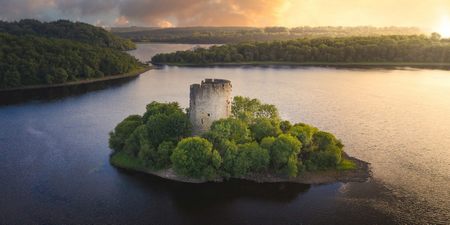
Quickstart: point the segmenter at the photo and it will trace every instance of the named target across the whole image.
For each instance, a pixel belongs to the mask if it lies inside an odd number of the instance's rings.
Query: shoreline
[[[0,92],[18,91],[27,90],[43,89],[47,88],[51,88],[68,86],[72,86],[76,85],[93,83],[105,81],[122,79],[123,78],[136,77],[143,73],[147,72],[153,68],[153,66],[147,66],[128,72],[129,73],[114,75],[98,78],[81,80],[58,84],[35,85],[34,85],[12,88],[0,89]]]
[[[437,69],[450,70],[450,63],[429,63],[407,62],[352,62],[348,63],[344,62],[338,62],[334,63],[330,62],[288,62],[266,61],[253,61],[251,62],[242,62],[220,63],[206,63],[202,64],[194,63],[152,63],[153,65],[158,66],[168,66],[191,67],[213,67],[217,66],[222,67],[253,66],[283,66],[306,67],[331,67],[354,68],[394,68],[405,67],[418,68]]]
[[[338,170],[338,169],[319,171],[309,171],[301,173],[297,177],[291,178],[271,173],[261,174],[250,174],[244,177],[232,177],[229,179],[236,179],[250,181],[258,183],[286,183],[313,184],[322,184],[340,182],[346,183],[349,182],[364,182],[370,179],[372,175],[370,167],[370,163],[351,157],[344,153],[343,158],[351,161],[355,163],[356,167],[355,169],[345,170]],[[177,175],[172,168],[158,170],[154,170],[141,166],[136,167],[135,165],[125,163],[123,161],[134,160],[130,158],[120,161],[114,158],[117,154],[111,154],[109,160],[112,165],[121,169],[148,174],[154,176],[160,177],[160,178],[176,182],[200,184],[210,182],[225,182],[228,180],[221,178],[211,181],[204,179],[191,178]]]

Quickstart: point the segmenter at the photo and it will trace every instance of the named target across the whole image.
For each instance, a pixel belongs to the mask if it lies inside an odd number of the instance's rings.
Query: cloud
[[[263,26],[277,24],[279,15],[278,10],[287,1],[283,0],[192,0],[130,0],[126,1],[121,1],[119,8],[119,13],[126,16],[131,19],[156,26],[162,19],[178,26],[198,26],[196,25],[207,26],[256,25]]]
[[[128,18],[124,17],[126,16],[121,16],[117,18],[116,18],[114,22],[114,25],[119,26],[125,26],[129,24],[129,22]]]
[[[117,6],[120,0],[55,0],[55,4],[60,11],[64,13],[69,13],[71,14],[84,16],[89,15],[94,15],[100,13],[105,13],[113,11]]]
[[[120,25],[124,25],[122,19],[126,17],[130,24],[138,24],[152,26],[232,26],[240,25],[245,26],[249,25],[256,26],[277,25],[280,16],[279,9],[289,0],[0,0],[0,11],[2,19],[13,20],[27,17],[48,18],[53,16],[57,19],[62,18],[80,20],[91,18],[93,20],[88,22],[95,23],[97,20],[108,21],[112,24],[120,23]],[[97,18],[103,15],[109,15],[114,15],[107,18]],[[119,20],[115,19],[123,18]]]
[[[450,0],[376,0],[341,0],[337,1],[327,0],[0,0],[0,19],[7,20],[15,20],[25,18],[36,18],[42,20],[68,19],[77,20],[94,24],[98,21],[103,25],[113,26],[117,25],[172,26],[270,26],[274,25],[289,26],[302,26],[306,25],[313,26],[348,26],[363,25],[386,26],[415,26],[432,28],[438,26],[442,19],[450,16]]]

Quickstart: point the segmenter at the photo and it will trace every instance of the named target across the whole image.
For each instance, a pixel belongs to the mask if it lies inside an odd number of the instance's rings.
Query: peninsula
[[[110,134],[109,145],[113,151],[110,157],[111,164],[117,167],[151,174],[164,178],[181,182],[200,183],[211,181],[218,182],[233,178],[249,180],[257,182],[290,182],[310,184],[337,182],[364,182],[370,177],[369,164],[349,156],[343,150],[344,144],[332,134],[303,123],[292,123],[280,118],[277,108],[273,105],[263,103],[258,100],[240,96],[232,97],[232,86],[230,81],[219,79],[207,79],[198,84],[191,84],[190,89],[190,107],[185,113],[176,102],[168,103],[151,102],[143,115],[131,115],[118,124]]]
[[[61,20],[54,22],[40,22],[36,20],[22,20],[18,22],[6,22],[0,21],[0,91],[42,88],[88,83],[120,78],[137,75],[150,68],[147,64],[140,63],[136,58],[123,51],[135,48],[134,43],[116,36],[101,28],[84,23]]]

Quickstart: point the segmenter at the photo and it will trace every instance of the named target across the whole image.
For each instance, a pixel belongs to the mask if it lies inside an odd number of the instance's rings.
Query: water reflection
[[[121,174],[132,177],[129,181],[141,186],[154,192],[160,192],[162,191],[170,193],[174,201],[180,208],[187,209],[200,209],[210,207],[217,204],[222,204],[243,198],[256,199],[269,202],[286,203],[291,202],[310,189],[311,185],[286,183],[266,183],[262,184],[243,180],[232,179],[222,183],[216,183],[212,182],[201,184],[194,184],[184,183],[163,179],[155,176],[143,174],[121,169],[117,169]]]
[[[23,103],[30,101],[37,101],[48,102],[68,97],[72,97],[82,95],[91,92],[99,91],[105,89],[118,87],[136,79],[136,77],[128,77],[115,80],[110,80],[98,82],[75,85],[48,88],[38,89],[24,90],[4,91],[0,91],[0,105],[11,105]]]

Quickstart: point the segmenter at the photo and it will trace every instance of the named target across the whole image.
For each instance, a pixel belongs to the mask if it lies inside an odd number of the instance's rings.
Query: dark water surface
[[[0,224],[234,224],[449,224],[450,213],[450,72],[438,70],[395,70],[269,67],[190,68],[169,67],[149,71],[137,78],[119,81],[43,91],[0,93]],[[188,107],[189,85],[208,77],[224,78],[232,81],[234,94],[255,97],[276,105],[284,118],[313,124],[320,128],[334,133],[343,140],[349,154],[371,163],[374,178],[366,183],[338,183],[323,185],[277,184],[259,184],[234,180],[221,184],[185,184],[163,180],[152,176],[115,169],[108,164],[108,132],[128,114],[144,113],[146,103],[153,101],[178,101],[184,107]],[[134,52],[141,60],[147,60],[156,52],[191,48],[191,45],[143,44]]]

